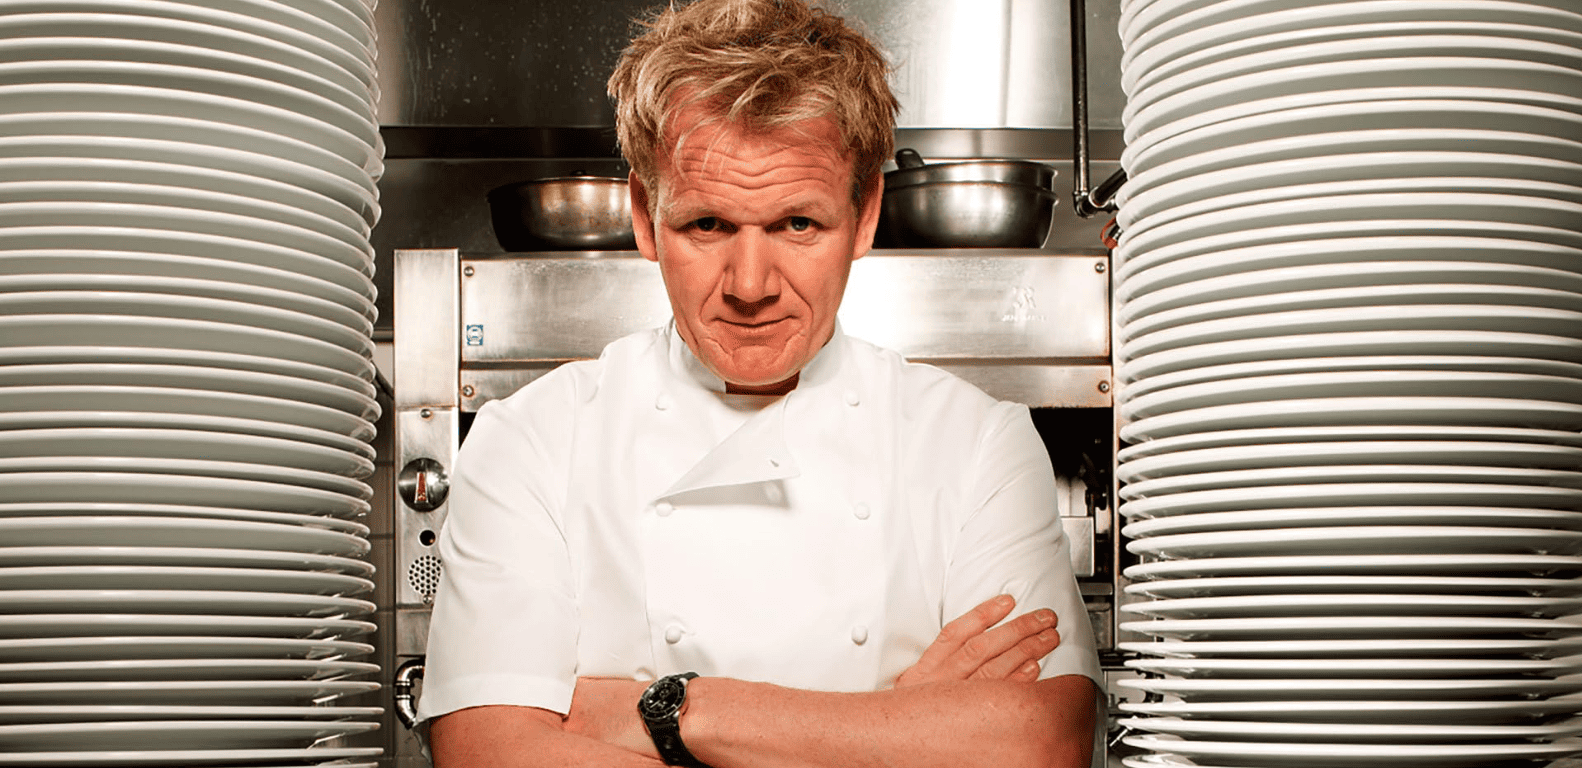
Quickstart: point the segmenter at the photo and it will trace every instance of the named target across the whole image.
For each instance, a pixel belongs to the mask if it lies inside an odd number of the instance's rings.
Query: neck
[[[726,381],[726,394],[740,394],[778,396],[786,394],[796,387],[799,377],[799,372],[779,383],[757,386],[741,385]]]

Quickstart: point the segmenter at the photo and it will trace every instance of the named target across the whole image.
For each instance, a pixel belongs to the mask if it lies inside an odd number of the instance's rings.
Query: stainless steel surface
[[[1011,159],[955,160],[932,163],[913,148],[907,147],[897,151],[895,160],[897,168],[884,174],[885,191],[921,184],[955,181],[985,181],[1020,184],[1052,189],[1055,173],[1053,168],[1042,163]]]
[[[601,126],[614,124],[603,84],[633,30],[631,20],[659,3],[654,0],[609,0],[583,3],[546,0],[475,0],[465,3],[430,0],[381,0],[374,13],[379,34],[380,125],[515,126]],[[1070,22],[1067,3],[1056,0],[838,0],[828,4],[868,29],[896,66],[892,80],[902,107],[899,124],[904,127],[991,127],[1066,128],[1072,126],[1068,46]],[[1107,32],[1090,36],[1088,64],[1093,71],[1117,72],[1122,49],[1116,31],[1120,0],[1105,0],[1087,5],[1089,28]],[[1091,103],[1091,125],[1118,128],[1124,101],[1116,75],[1094,85]]]
[[[1058,255],[999,250],[949,250],[945,251],[876,251],[854,263],[839,318],[846,332],[916,359],[970,363],[1080,359],[1109,361],[1107,256],[1098,253]],[[465,260],[461,285],[461,323],[468,341],[460,348],[463,366],[503,367],[540,361],[595,357],[606,343],[621,335],[665,323],[671,312],[657,266],[635,256],[627,258],[536,258]]]
[[[458,253],[453,249],[405,250],[394,273],[394,328],[401,345],[395,360],[394,381],[397,408],[403,409],[426,406],[453,407],[456,403],[455,376],[429,363],[434,359],[451,359],[459,355],[459,342],[454,331],[459,321],[459,308],[456,300],[459,278],[455,265]],[[403,457],[397,466],[405,466],[409,459]]]
[[[885,189],[875,244],[891,247],[931,248],[1039,248],[1047,238],[1058,196],[1050,189],[1025,184],[967,181],[938,181]]]
[[[421,659],[408,659],[396,671],[392,687],[396,715],[402,725],[409,729],[416,725],[416,697],[413,690],[424,675],[424,665]]]
[[[438,533],[448,513],[448,498],[431,507],[425,504],[415,508],[398,493],[394,514],[395,575],[399,580],[395,586],[396,607],[431,604],[443,570],[435,546]],[[397,461],[404,467],[421,460],[433,461],[448,475],[453,467],[459,442],[458,410],[454,407],[421,407],[398,410],[395,421]],[[445,369],[445,365],[437,363],[436,368]]]
[[[507,251],[559,251],[628,250],[636,248],[633,230],[627,178],[578,175],[531,180],[502,185],[487,194],[496,241]]]

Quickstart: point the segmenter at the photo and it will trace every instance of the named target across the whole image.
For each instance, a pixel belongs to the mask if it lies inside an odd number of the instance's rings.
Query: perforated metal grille
[[[432,598],[436,592],[442,571],[442,562],[437,556],[429,555],[424,555],[413,561],[409,566],[407,576],[409,583],[416,593],[426,598]]]

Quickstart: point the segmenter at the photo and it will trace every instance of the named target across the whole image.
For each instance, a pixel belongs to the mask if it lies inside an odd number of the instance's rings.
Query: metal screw
[[[434,603],[435,597],[432,593],[424,593],[421,597],[422,602],[426,605],[430,605]]]
[[[1110,383],[1106,381],[1101,381],[1098,385],[1098,391],[1106,393],[1110,391],[1111,387]]]
[[[470,266],[466,266],[463,270],[464,276],[469,277],[474,276],[475,272],[474,267]]]
[[[1095,271],[1099,273],[1104,273],[1107,268],[1106,262],[1102,261],[1095,262]]]
[[[473,386],[469,385],[464,385],[461,390],[462,395],[469,398],[474,396],[475,390]]]
[[[420,410],[420,418],[427,420],[432,418],[433,414],[432,409],[425,408]]]

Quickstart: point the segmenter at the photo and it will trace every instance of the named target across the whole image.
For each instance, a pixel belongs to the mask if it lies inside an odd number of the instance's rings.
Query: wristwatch
[[[650,685],[639,700],[638,711],[662,761],[667,765],[707,768],[707,766],[691,754],[682,741],[679,723],[679,717],[685,706],[687,681],[699,676],[694,671],[661,677]]]

